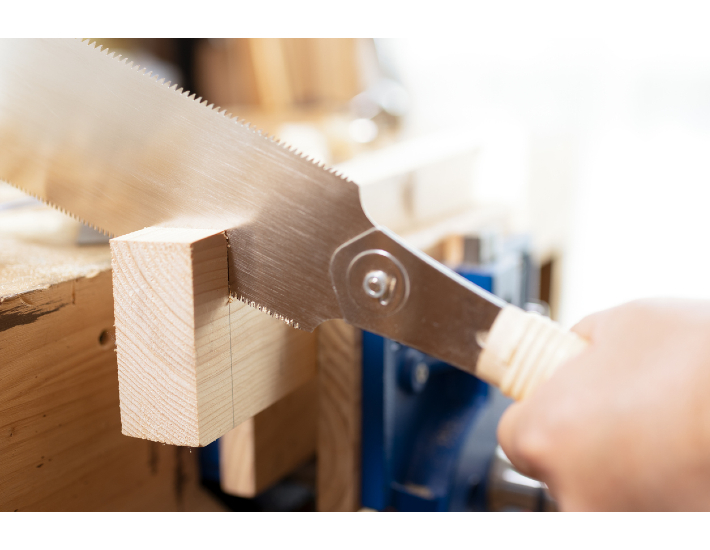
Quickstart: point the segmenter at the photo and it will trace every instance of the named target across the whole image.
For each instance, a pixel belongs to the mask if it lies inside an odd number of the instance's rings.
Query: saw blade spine
[[[126,57],[121,61],[122,55],[114,52],[109,55],[111,48],[96,44],[96,42],[88,43],[88,39],[81,40],[95,51],[101,53],[128,68],[133,69],[152,80],[157,84],[171,91],[187,97],[218,115],[221,115],[262,137],[271,141],[299,157],[332,174],[347,183],[354,183],[351,179],[330,167],[323,161],[308,155],[299,149],[260,129],[236,115],[227,112],[227,108],[223,108],[205,100],[200,96],[196,98],[197,94],[188,90],[181,92],[176,89],[177,84],[171,86],[171,81],[165,82],[165,78],[161,79],[159,74],[152,76],[153,71],[146,73],[147,68],[134,64],[135,62],[125,63],[130,60]]]

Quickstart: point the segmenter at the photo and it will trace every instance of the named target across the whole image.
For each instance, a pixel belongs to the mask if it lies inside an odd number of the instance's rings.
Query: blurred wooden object
[[[148,228],[111,240],[122,422],[124,434],[177,445],[200,446],[208,444],[274,403],[315,376],[315,335],[292,328],[280,321],[229,297],[228,281],[227,242],[222,231],[171,228]]]
[[[362,331],[340,320],[332,320],[321,325],[318,330],[318,357],[320,400],[318,424],[317,510],[322,511],[355,511],[360,508],[361,398],[362,353],[361,348]]]
[[[468,132],[444,131],[412,138],[363,154],[337,165],[336,169],[360,185],[363,208],[373,220],[399,233],[410,233],[422,227],[471,209],[474,205],[475,164],[479,150],[483,147],[483,139]]]
[[[302,66],[304,62],[313,64],[315,75],[311,90],[312,96],[307,100],[314,101],[346,102],[362,91],[357,62],[357,41],[353,38],[309,38],[310,55],[301,61]]]
[[[200,487],[196,455],[183,448],[174,448],[121,435],[116,358],[113,342],[113,314],[109,246],[76,247],[72,245],[48,246],[4,236],[0,240],[0,347],[2,354],[0,387],[0,510],[70,511],[213,510],[224,509]]]
[[[267,111],[278,111],[287,108],[293,104],[294,100],[291,88],[291,83],[284,54],[282,40],[277,38],[251,38],[249,42],[253,72],[255,76],[259,104]]]
[[[315,377],[269,407],[244,422],[223,436],[219,441],[220,481],[221,489],[226,493],[246,498],[254,497],[312,458],[316,451],[316,432],[318,409],[318,381]]]
[[[257,106],[268,112],[286,110],[295,106],[317,103],[333,104],[346,102],[359,93],[364,87],[359,66],[358,39],[350,38],[243,38],[235,39],[201,40],[196,56],[197,93],[218,105],[224,106],[236,104]]]

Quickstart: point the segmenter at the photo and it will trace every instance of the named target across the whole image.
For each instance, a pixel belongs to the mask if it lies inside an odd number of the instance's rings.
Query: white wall
[[[710,20],[700,4],[682,5],[635,4],[620,3],[605,10],[516,12],[493,6],[480,18],[472,17],[471,31],[466,36],[386,40],[379,44],[413,97],[409,131],[417,133],[453,125],[475,127],[500,121],[524,134],[530,147],[525,165],[528,187],[508,185],[529,207],[534,227],[536,216],[550,234],[542,237],[567,245],[560,318],[568,326],[586,314],[636,297],[660,295],[710,297],[710,260],[707,243],[710,237],[710,33],[706,24]]]

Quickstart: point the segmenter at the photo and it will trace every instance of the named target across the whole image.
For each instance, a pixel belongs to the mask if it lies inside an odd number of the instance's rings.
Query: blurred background
[[[660,27],[639,14],[634,24],[627,20],[612,32],[591,25],[573,29],[551,25],[546,28],[511,18],[504,36],[499,25],[479,26],[471,35],[439,39],[97,39],[102,44],[121,51],[132,59],[318,159],[349,169],[354,180],[379,178],[351,163],[353,158],[403,142],[430,137],[402,155],[419,156],[422,150],[474,151],[475,161],[464,166],[471,176],[463,186],[440,185],[436,216],[472,203],[485,208],[502,205],[508,211],[506,231],[527,232],[549,288],[540,296],[551,303],[553,316],[569,326],[588,313],[638,297],[664,295],[710,298],[706,283],[709,265],[703,246],[710,229],[706,208],[710,178],[710,41],[693,26],[699,24],[690,12],[683,24]],[[379,197],[367,209],[375,219],[398,231],[397,206],[378,190]]]

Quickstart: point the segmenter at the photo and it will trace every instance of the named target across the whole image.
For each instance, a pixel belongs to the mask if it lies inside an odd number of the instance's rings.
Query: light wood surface
[[[236,104],[257,106],[267,112],[273,112],[308,104],[343,105],[364,89],[365,81],[364,69],[374,70],[369,66],[363,67],[363,58],[360,51],[364,46],[364,39],[344,38],[232,38],[200,42],[197,54],[196,74],[199,90],[209,101],[221,106]],[[376,61],[365,56],[366,65],[376,65]]]
[[[269,110],[281,110],[293,104],[293,95],[289,78],[286,61],[282,45],[282,40],[278,38],[250,38],[249,45],[260,105]]]
[[[336,165],[336,169],[359,185],[363,208],[374,221],[398,233],[412,233],[423,225],[437,223],[474,207],[475,169],[477,158],[485,143],[484,138],[469,131],[447,130],[401,140],[396,143],[358,155],[351,159]]]
[[[319,511],[355,511],[360,509],[360,482],[361,414],[362,336],[361,331],[340,320],[333,320],[322,324],[318,330],[319,400],[317,496],[317,507]]]
[[[2,355],[0,370],[0,511],[117,510],[219,510],[224,509],[199,486],[197,454],[187,449],[170,447],[121,435],[116,360],[113,343],[113,309],[108,247],[62,248],[25,243],[3,237],[0,241],[0,288],[7,289],[0,292],[0,348]],[[23,277],[16,277],[21,262],[32,266]],[[19,254],[24,249],[24,260]]]
[[[178,445],[199,446],[209,443],[233,427],[226,239],[222,232],[186,229],[148,228],[111,241],[122,425],[124,434]]]
[[[254,497],[314,456],[316,451],[316,432],[318,409],[318,381],[315,377],[288,395],[224,435],[219,442],[221,488],[226,493],[247,498]]]
[[[111,241],[122,423],[124,434],[177,445],[196,446],[206,445],[266,408],[315,375],[315,335],[292,328],[244,304],[228,299],[227,242],[223,233],[211,230],[147,228]]]

